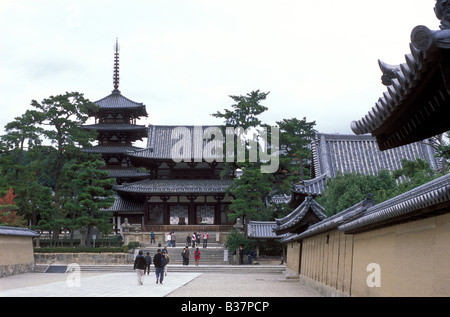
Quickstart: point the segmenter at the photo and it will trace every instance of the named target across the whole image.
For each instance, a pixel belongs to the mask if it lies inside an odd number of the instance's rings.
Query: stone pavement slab
[[[75,275],[67,274],[48,274],[40,273],[32,274],[34,278],[39,279],[40,283],[36,282],[31,286],[16,287],[12,286],[7,287],[6,283],[13,283],[16,276],[7,277],[0,279],[0,297],[163,297],[172,292],[176,289],[198,277],[202,273],[170,273],[165,279],[163,285],[156,284],[156,279],[154,274],[146,275],[144,281],[144,285],[140,286],[137,283],[137,273],[118,273],[86,275],[81,272],[81,279],[77,279]],[[55,282],[55,279],[61,280]],[[1,287],[4,282],[5,286]]]

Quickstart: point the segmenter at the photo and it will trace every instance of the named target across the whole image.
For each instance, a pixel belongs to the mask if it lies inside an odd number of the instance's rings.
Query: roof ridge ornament
[[[114,88],[113,93],[117,93],[120,94],[120,91],[118,90],[119,86],[119,78],[120,80],[119,73],[119,55],[120,47],[118,43],[118,38],[116,38],[116,42],[114,46],[115,53],[114,54],[114,65],[113,80],[113,84]]]
[[[434,9],[436,16],[441,22],[440,29],[450,29],[450,1],[446,0],[437,0]]]

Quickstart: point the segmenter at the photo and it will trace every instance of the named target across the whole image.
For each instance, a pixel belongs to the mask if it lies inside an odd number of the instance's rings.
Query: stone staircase
[[[200,264],[209,264],[207,265],[216,264],[224,265],[228,264],[228,261],[224,261],[224,255],[225,249],[221,247],[215,246],[209,246],[205,249],[199,248],[201,255]],[[184,247],[182,246],[175,247],[168,247],[166,248],[168,252],[170,260],[169,264],[177,264],[181,265],[183,263],[181,254]],[[163,249],[155,246],[145,246],[139,249],[143,251],[144,255],[149,251],[152,258],[157,253],[157,249]],[[194,253],[195,249],[191,247],[189,248],[190,254],[190,260],[189,264],[192,265],[195,263],[194,257]],[[138,250],[134,253],[137,254]]]
[[[245,274],[261,273],[262,274],[282,274],[285,270],[285,265],[210,265],[200,264],[198,267],[190,263],[189,266],[185,266],[178,264],[168,264],[168,275],[172,272],[187,272],[210,273],[222,273]],[[135,272],[133,269],[133,265],[80,265],[80,271],[86,273],[124,273]],[[34,272],[39,273],[44,273],[51,266],[47,264],[37,264],[35,268]],[[155,269],[153,265],[151,267],[151,273],[154,273]],[[50,265],[53,266],[65,266],[61,264]]]

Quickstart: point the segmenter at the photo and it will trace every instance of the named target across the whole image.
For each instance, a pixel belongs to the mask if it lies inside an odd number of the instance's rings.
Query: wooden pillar
[[[144,225],[147,225],[149,222],[149,212],[150,212],[149,210],[148,197],[145,197],[144,206]]]
[[[215,196],[216,202],[215,206],[214,223],[216,225],[221,225],[221,202],[223,198],[223,196]]]
[[[167,202],[169,198],[168,196],[160,196],[161,200],[163,200],[163,223],[164,225],[168,225],[170,224],[170,220],[169,209],[168,202]]]
[[[189,200],[188,219],[188,223],[189,225],[193,225],[197,224],[196,216],[196,212],[195,203],[196,196],[192,195],[187,196],[187,197]]]

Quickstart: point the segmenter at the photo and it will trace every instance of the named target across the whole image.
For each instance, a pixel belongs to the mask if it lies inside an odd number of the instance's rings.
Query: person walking
[[[172,232],[171,239],[172,247],[176,247],[176,237],[175,232]]]
[[[155,238],[155,234],[152,229],[150,233],[151,239],[150,245],[151,244],[155,243],[156,245]]]
[[[166,247],[165,246],[161,253],[164,258],[166,262],[166,265],[164,267],[164,276],[167,276],[167,265],[169,262],[170,261],[168,251]]]
[[[145,273],[146,265],[146,261],[143,255],[143,252],[140,250],[137,255],[134,262],[134,270],[136,270],[137,274],[138,285],[143,285],[143,281]]]
[[[207,243],[209,236],[210,235],[206,232],[204,232],[203,237],[203,248],[207,249],[205,248],[207,248]]]
[[[244,250],[241,244],[239,247],[239,264],[242,264],[240,265],[244,264],[243,258],[244,252]]]
[[[188,266],[189,264],[189,259],[190,255],[189,246],[186,246],[183,250],[181,256],[182,254],[183,261],[183,265],[184,265]]]
[[[201,257],[201,253],[198,247],[197,247],[195,252],[194,253],[195,265],[198,266],[199,266],[199,262]]]
[[[248,254],[248,264],[251,265],[252,263],[252,261],[255,256],[255,252],[252,248],[251,250]]]
[[[171,245],[171,233],[169,232],[167,236],[168,246],[169,248]]]
[[[156,284],[163,284],[164,276],[164,268],[166,265],[166,261],[164,257],[161,252],[161,249],[158,249],[153,259],[154,267],[155,265]]]
[[[149,252],[147,252],[145,257],[144,257],[146,261],[146,268],[147,274],[148,276],[150,272],[150,268],[152,263],[151,257]],[[145,269],[144,271],[144,276],[145,274]]]
[[[189,245],[191,244],[191,237],[189,233],[186,238],[186,245],[190,246]]]
[[[195,248],[196,246],[196,232],[194,232],[191,237],[192,244],[192,248]]]

